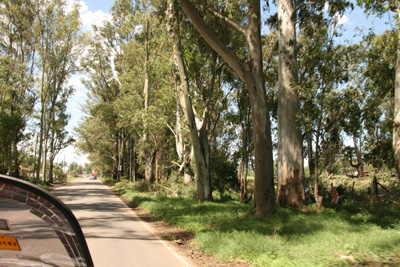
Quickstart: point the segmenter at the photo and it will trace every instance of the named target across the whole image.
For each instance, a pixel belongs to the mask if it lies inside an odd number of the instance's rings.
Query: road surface
[[[189,261],[188,261],[169,248],[167,243],[156,236],[145,223],[135,216],[134,212],[123,203],[118,197],[114,196],[109,188],[97,180],[89,180],[89,178],[84,178],[52,191],[73,211],[81,226],[94,262],[95,267],[111,267],[115,266],[122,267],[130,267],[134,266],[147,267],[170,267],[191,266]]]

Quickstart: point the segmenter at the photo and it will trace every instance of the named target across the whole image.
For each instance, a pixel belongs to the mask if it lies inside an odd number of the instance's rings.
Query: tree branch
[[[199,33],[212,48],[224,59],[227,64],[233,68],[237,75],[244,77],[249,67],[236,56],[216,35],[206,24],[189,0],[178,0],[181,4],[183,10],[192,23]]]
[[[176,134],[174,130],[169,124],[170,123],[166,122],[167,126],[174,135],[176,139]]]
[[[295,11],[297,11],[302,7],[308,5],[312,5],[318,3],[316,2],[305,2],[305,3],[298,5],[295,9]]]
[[[237,31],[242,34],[245,35],[245,30],[237,23],[225,16],[213,9],[209,7],[207,9],[215,16],[223,20],[230,26]]]

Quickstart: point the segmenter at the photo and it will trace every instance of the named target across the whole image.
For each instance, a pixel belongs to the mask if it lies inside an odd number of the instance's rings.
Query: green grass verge
[[[114,187],[141,207],[147,210],[154,216],[164,220],[171,224],[187,229],[195,234],[195,241],[206,253],[215,255],[222,260],[229,260],[240,258],[253,266],[400,266],[400,208],[396,206],[367,205],[362,206],[359,202],[348,200],[338,207],[327,204],[322,213],[317,213],[314,206],[309,206],[301,210],[286,208],[279,208],[276,215],[265,218],[254,217],[251,205],[244,205],[234,200],[224,202],[200,203],[187,196],[172,197],[165,193],[140,193],[134,190],[138,187],[128,183],[122,183]]]
[[[117,183],[117,180],[110,177],[99,177],[100,180],[104,183],[108,183],[113,184]]]

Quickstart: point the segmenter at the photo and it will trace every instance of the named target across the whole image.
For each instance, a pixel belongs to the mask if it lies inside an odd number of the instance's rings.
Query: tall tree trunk
[[[135,138],[132,138],[131,134],[130,137],[130,144],[129,148],[130,158],[130,165],[129,169],[130,175],[130,180],[132,181],[136,181],[136,159],[135,142]]]
[[[363,177],[364,175],[363,168],[363,164],[361,152],[359,145],[358,147],[357,139],[354,134],[353,136],[353,140],[355,151],[356,156],[357,160],[357,164],[356,166],[358,174],[358,177]]]
[[[270,134],[270,125],[265,94],[259,91],[264,87],[264,83],[256,85],[256,77],[249,75],[250,77],[245,78],[246,87],[248,87],[252,112],[252,116],[254,136],[255,158],[255,183],[254,196],[255,214],[260,217],[276,213],[274,190],[273,158],[272,151],[272,142]]]
[[[37,185],[40,181],[41,159],[42,161],[43,145],[44,124],[45,112],[45,108],[43,103],[42,103],[40,123],[39,136],[38,153],[37,160],[36,179],[36,181]]]
[[[16,139],[13,143],[13,151],[14,167],[14,177],[20,178],[19,169],[19,155],[18,146],[18,142]]]
[[[53,177],[54,163],[54,157],[52,153],[50,153],[49,162],[49,183],[53,183],[54,181]]]
[[[52,183],[53,183],[53,166],[55,154],[55,144],[56,142],[55,137],[55,133],[54,129],[51,129],[50,143],[50,147],[49,164],[49,182]],[[53,105],[53,109],[52,116],[54,116],[55,110],[54,112],[55,105]],[[52,125],[54,122],[54,117],[52,120]]]
[[[153,183],[155,178],[154,171],[154,153],[151,152],[153,151],[148,151],[151,149],[147,148],[149,149],[145,152],[145,178],[148,182]]]
[[[184,171],[184,184],[186,185],[190,185],[188,184],[192,183],[193,178],[192,175],[193,172],[191,171],[190,162],[194,162],[193,161],[194,156],[193,147],[191,147],[190,157],[190,161],[188,162],[185,156],[184,162],[185,160]]]
[[[116,180],[117,180],[118,176],[118,159],[119,155],[118,151],[119,143],[119,135],[118,131],[116,131],[113,147],[113,159],[112,174],[112,178]]]
[[[47,157],[48,149],[47,147],[48,143],[48,139],[47,132],[44,137],[44,144],[42,160],[42,175],[43,183],[47,182],[46,181],[46,173]]]
[[[145,145],[144,151],[145,163],[145,179],[153,184],[155,175],[154,174],[154,150],[149,144],[149,139],[147,131],[147,115],[148,111],[150,94],[149,77],[149,50],[148,46],[149,38],[149,18],[146,22],[145,33],[145,61],[144,72],[145,76],[144,81],[144,101],[145,115],[145,119],[144,123],[145,127],[144,141]]]
[[[186,68],[184,64],[181,48],[178,15],[177,17],[174,0],[169,0],[169,5],[170,25],[172,32],[175,69],[175,80],[181,105],[187,121],[190,133],[194,154],[194,160],[196,165],[197,187],[197,195],[199,201],[212,201],[212,195],[210,181],[211,181],[210,176],[208,155],[205,154],[209,152],[208,147],[203,147],[205,144],[201,132],[205,126],[205,121],[197,125],[190,96],[188,79],[186,73]]]
[[[241,161],[239,166],[238,177],[239,178],[238,183],[240,187],[240,191],[241,193],[240,197],[242,203],[243,202],[248,198],[247,193],[247,179],[249,159],[250,131],[251,124],[250,121],[251,113],[250,108],[246,108],[245,111],[245,121],[242,125],[242,152]]]
[[[34,178],[33,176],[34,179],[37,173],[37,156],[38,150],[39,136],[40,135],[36,134],[35,145],[34,152],[34,156],[33,173]],[[40,181],[36,180],[36,183],[40,183],[38,182]],[[36,179],[37,177],[38,177],[37,175]]]
[[[277,204],[283,206],[292,206],[297,207],[305,205],[304,180],[302,150],[302,140],[300,130],[300,126],[297,119],[297,114],[299,107],[299,96],[292,84],[297,82],[296,32],[295,25],[295,9],[294,11],[292,0],[278,0],[278,17],[280,22],[279,41],[279,80],[278,103],[278,173]]]
[[[397,58],[396,63],[395,86],[395,92],[394,97],[395,101],[394,114],[393,141],[393,149],[394,153],[395,167],[397,172],[397,176],[400,184],[400,31],[398,31],[398,37]],[[399,15],[400,17],[400,9],[397,9],[397,15]]]
[[[318,129],[316,135],[315,152],[315,156],[314,160],[315,160],[314,166],[315,170],[314,171],[315,177],[314,194],[315,200],[317,204],[317,211],[321,211],[322,207],[323,196],[320,196],[319,193],[319,173],[318,169],[319,153],[319,136],[321,120],[319,123]]]
[[[53,177],[54,168],[53,167],[55,154],[54,156],[54,150],[53,145],[52,143],[50,148],[49,163],[49,183],[53,183],[54,180]]]
[[[176,109],[176,117],[175,130],[171,128],[170,130],[172,131],[175,137],[176,150],[181,164],[175,179],[173,183],[177,183],[180,175],[183,173],[184,179],[184,184],[188,186],[191,182],[192,178],[188,171],[189,171],[190,167],[190,163],[187,161],[185,153],[185,146],[182,133],[181,118],[181,114],[179,108],[180,108],[179,104],[179,100],[177,100]]]
[[[212,195],[211,179],[210,162],[210,150],[209,146],[208,133],[206,127],[207,127],[207,123],[208,118],[203,118],[203,121],[201,122],[201,126],[200,130],[198,130],[199,139],[201,151],[201,156],[204,161],[205,169],[204,171],[206,172],[205,176],[203,177],[204,183],[205,200],[209,201],[213,200]]]
[[[314,173],[314,164],[313,157],[312,140],[312,132],[310,131],[307,135],[307,141],[308,159],[308,165],[311,178],[312,177]]]
[[[243,80],[249,93],[252,112],[252,118],[254,131],[255,161],[255,189],[254,196],[255,214],[258,216],[264,216],[276,213],[274,190],[273,159],[271,134],[268,108],[267,103],[262,61],[261,38],[260,25],[261,21],[260,4],[259,0],[250,1],[248,8],[248,24],[246,29],[236,26],[245,36],[248,48],[248,58],[247,62],[241,61],[216,35],[206,24],[189,0],[179,0],[184,11],[200,34],[205,40]]]
[[[124,133],[122,128],[120,131],[120,132],[118,144],[118,164],[117,162],[118,167],[117,180],[120,181],[121,181],[121,177],[123,173],[123,166],[124,158],[123,160],[124,155],[123,150],[124,152]]]

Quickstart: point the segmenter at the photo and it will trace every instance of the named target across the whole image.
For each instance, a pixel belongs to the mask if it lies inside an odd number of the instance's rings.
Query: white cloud
[[[88,11],[81,13],[81,18],[84,28],[91,29],[92,24],[93,25],[100,26],[102,25],[104,21],[110,21],[111,19],[111,15],[100,10],[98,10],[94,12],[90,11]]]
[[[76,89],[84,88],[84,87],[81,81],[81,76],[79,75],[73,75],[68,81],[68,86],[71,86]]]
[[[344,14],[345,15],[336,15],[337,21],[338,19],[338,24],[341,24],[339,25],[343,24],[350,23],[349,20],[348,16]]]
[[[327,1],[324,6],[324,11],[328,11],[329,9],[329,4]]]
[[[89,10],[87,5],[84,1],[80,0],[67,0],[67,6],[66,10],[67,12],[71,11],[75,3],[79,4],[79,11],[84,30],[90,31],[92,29],[92,25],[101,26],[105,20],[111,21],[111,14],[101,11],[103,10],[98,10],[94,12],[90,11]]]
[[[349,21],[349,20],[348,16],[344,14],[342,15],[341,15],[338,13],[336,13],[335,16],[334,16],[337,21],[339,25],[348,23],[352,24]],[[326,2],[324,6],[324,10],[326,13],[329,9],[329,7],[330,7],[328,2]]]
[[[88,154],[80,154],[78,150],[72,145],[69,145],[69,146],[60,151],[60,153],[56,156],[55,161],[56,162],[61,162],[65,160],[67,163],[68,164],[75,162],[83,166],[85,163],[89,163],[89,161],[87,158]]]

